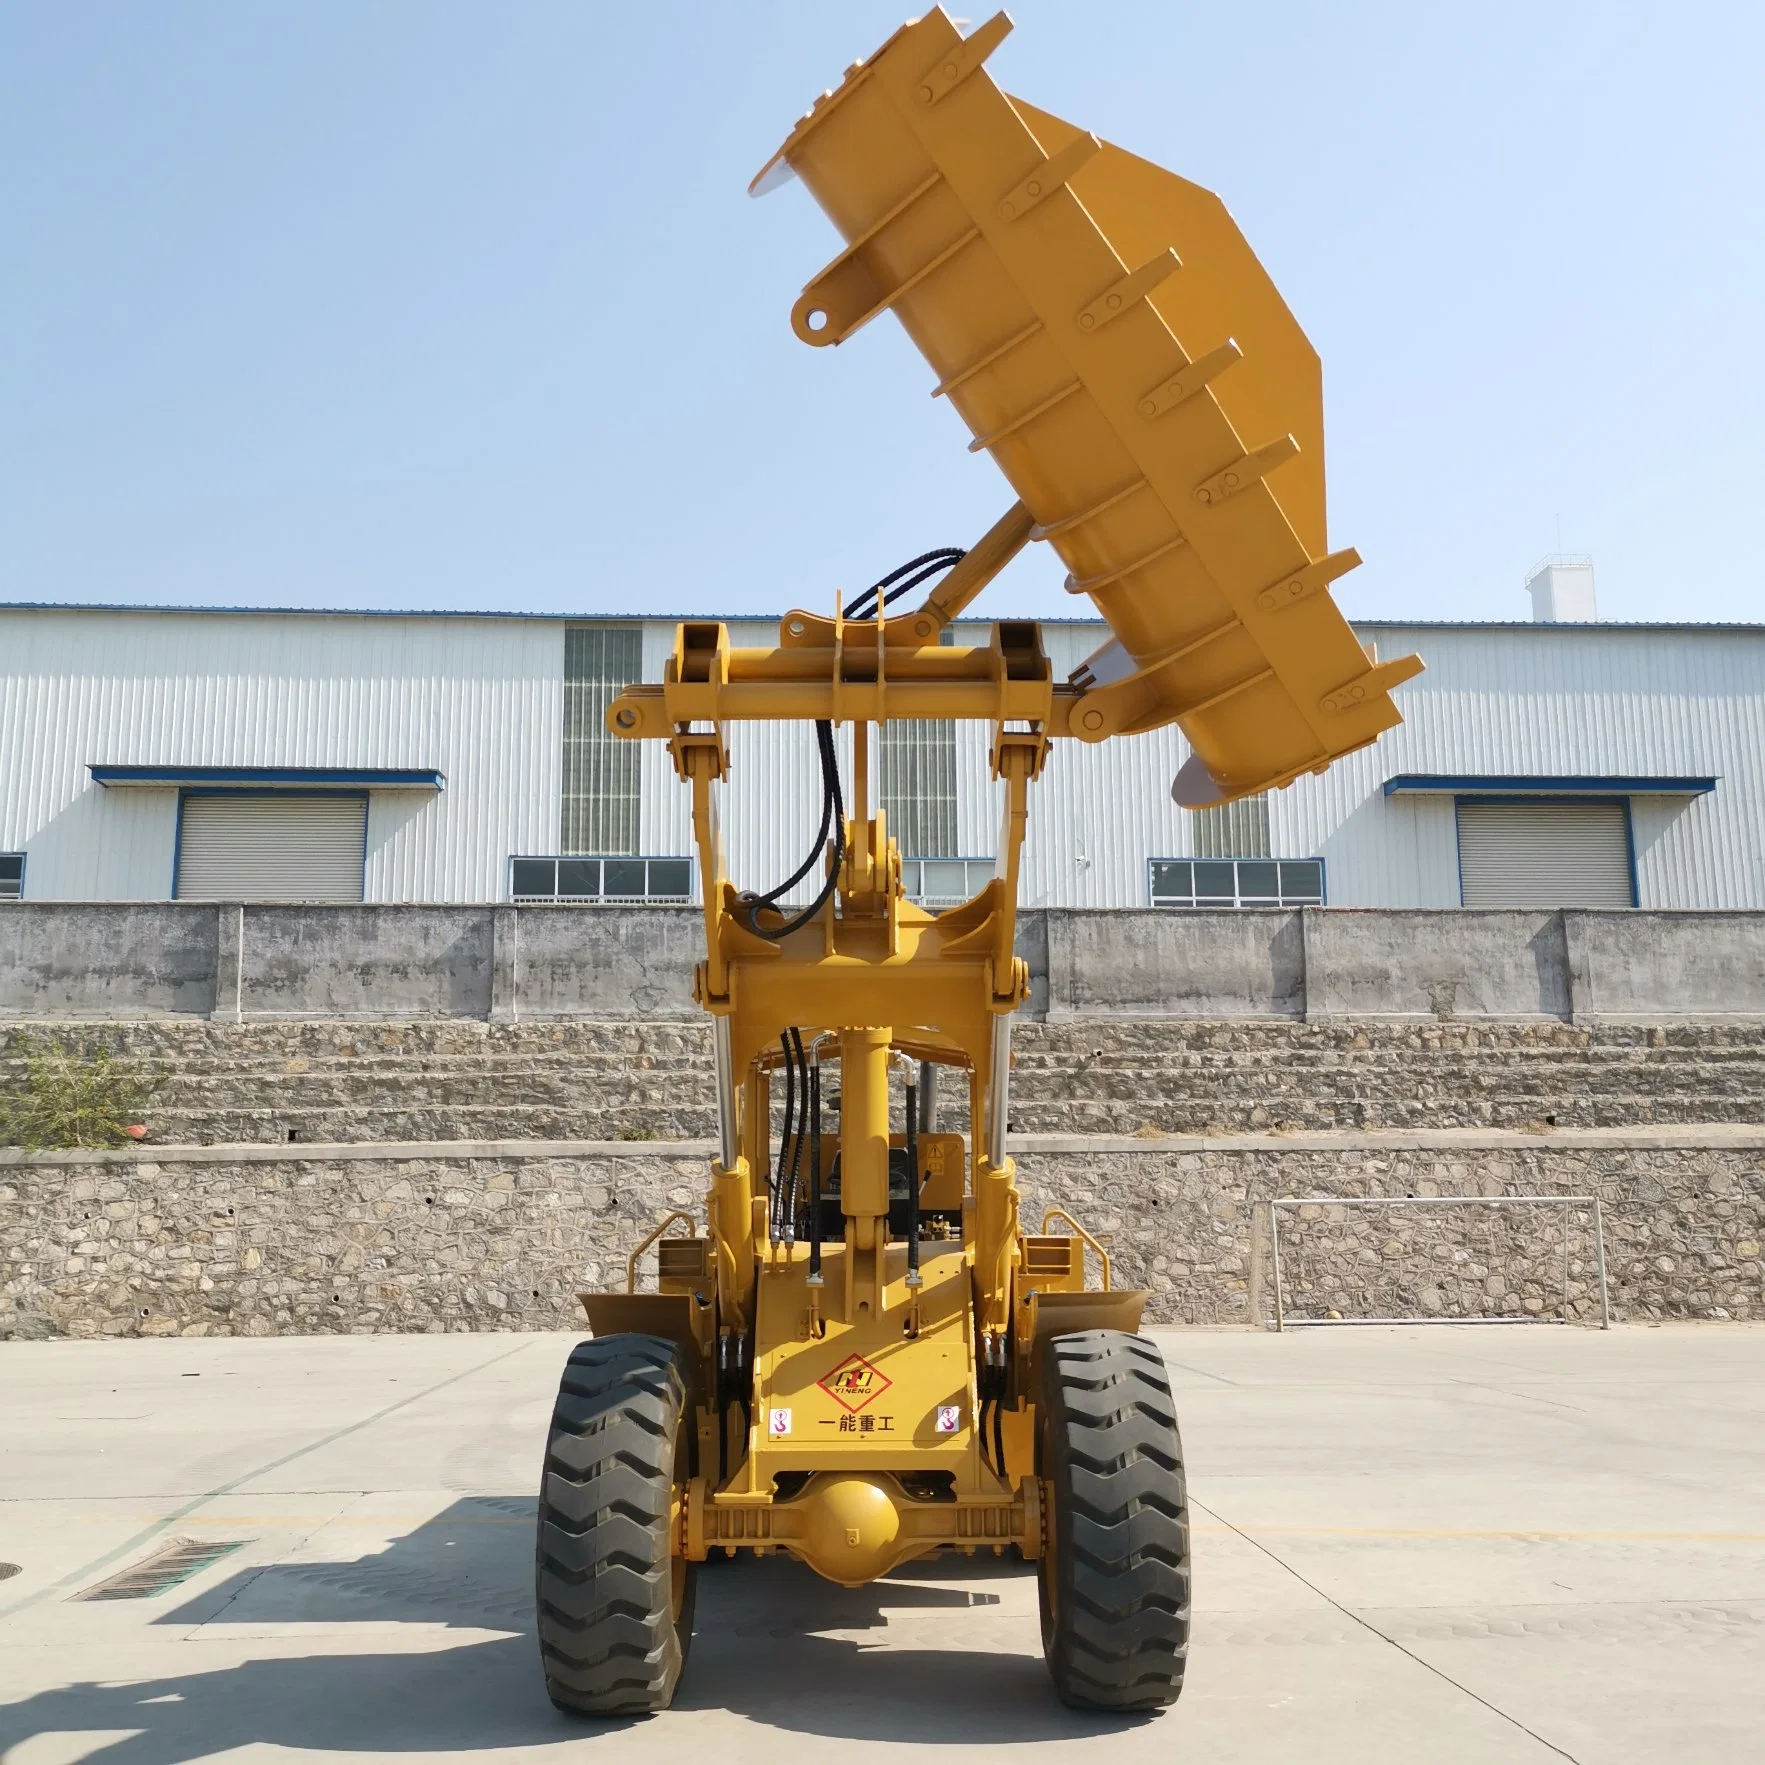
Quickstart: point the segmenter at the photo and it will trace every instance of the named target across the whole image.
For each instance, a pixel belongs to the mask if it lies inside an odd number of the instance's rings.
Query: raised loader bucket
[[[794,171],[849,243],[807,287],[791,313],[796,334],[811,345],[840,344],[881,311],[892,310],[939,377],[934,394],[950,400],[1066,565],[1069,592],[1088,595],[1115,635],[1077,673],[1068,731],[1086,741],[1178,723],[1194,750],[1172,793],[1192,808],[1281,785],[1369,742],[1401,720],[1388,689],[1422,670],[1417,657],[1371,662],[1330,597],[1327,585],[1359,562],[1356,552],[1327,550],[1320,370],[1315,352],[1217,196],[999,90],[983,63],[1012,27],[1003,12],[964,39],[941,9],[905,27],[810,110],[753,185],[758,194]]]

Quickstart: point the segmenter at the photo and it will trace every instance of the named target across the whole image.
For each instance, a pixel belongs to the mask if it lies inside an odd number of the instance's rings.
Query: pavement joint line
[[[1546,1753],[1556,1753],[1558,1758],[1569,1761],[1569,1765],[1583,1765],[1583,1762],[1551,1740],[1547,1740],[1534,1728],[1528,1728],[1520,1719],[1478,1693],[1446,1671],[1423,1659],[1414,1649],[1405,1649],[1402,1643],[1355,1610],[1327,1593],[1313,1581],[1309,1580],[1285,1559],[1274,1555],[1274,1551],[1241,1527],[1236,1527],[1225,1516],[1203,1502],[1194,1502],[1203,1514],[1211,1514],[1226,1528],[1240,1537],[1255,1550],[1261,1551],[1279,1569],[1283,1569],[1303,1587],[1308,1588],[1328,1605],[1372,1636],[1396,1649],[1401,1656],[1405,1656],[1434,1677],[1470,1699],[1474,1703],[1479,1703],[1493,1716],[1497,1716],[1543,1747]]]
[[[1270,1536],[1600,1543],[1765,1544],[1765,1532],[1680,1532],[1531,1529],[1491,1529],[1260,1525],[1255,1531]],[[332,1516],[299,1513],[263,1514],[176,1515],[194,1526],[286,1528],[352,1526],[370,1528],[426,1524],[437,1518],[436,1513],[344,1513]],[[531,1528],[533,1516],[453,1516],[447,1524],[462,1528]],[[1243,1529],[1228,1522],[1213,1526],[1195,1525],[1190,1530],[1204,1536],[1245,1536]],[[122,1518],[153,1519],[151,1513],[125,1516],[97,1513],[65,1516],[70,1523],[100,1523]],[[9,1506],[23,1506],[27,1503],[0,1501],[0,1515]],[[460,1491],[437,1492],[459,1497]]]
[[[1583,1407],[1554,1399],[1536,1396],[1528,1392],[1511,1390],[1503,1386],[1480,1380],[1460,1378],[1452,1378],[1447,1382],[1475,1390],[1485,1391],[1517,1401],[1531,1402],[1580,1414],[1587,1413]]]
[[[1207,1370],[1172,1360],[1166,1355],[1166,1365],[1174,1369],[1213,1380],[1222,1385],[1236,1388],[1242,1386],[1242,1381],[1234,1380]]]
[[[453,1374],[424,1389],[409,1394],[387,1406],[243,1474],[216,1489],[199,1494],[102,1555],[24,1599],[0,1609],[1,1623],[83,1582],[88,1577],[124,1557],[189,1516],[209,1502],[236,1491],[252,1481],[353,1434],[418,1401],[504,1361],[535,1345],[530,1338],[501,1353]]]
[[[1341,1603],[1250,1534],[1192,1497],[1193,1505],[1207,1512],[1349,1620],[1358,1625],[1434,1676],[1520,1731],[1551,1753],[1576,1765],[1584,1765],[1575,1755],[1549,1741],[1515,1716],[1501,1708],[1410,1649],[1359,1613]]]
[[[344,1516],[365,1496],[366,1492],[353,1492],[329,1519],[317,1516],[302,1517],[296,1529],[297,1536],[277,1554],[280,1560],[268,1560],[253,1566],[218,1609],[191,1626],[179,1640],[186,1642],[199,1639],[208,1625],[220,1619],[261,1578],[273,1568],[281,1567],[287,1558],[296,1556],[333,1523]],[[232,1524],[245,1524],[250,1522],[235,1520]]]

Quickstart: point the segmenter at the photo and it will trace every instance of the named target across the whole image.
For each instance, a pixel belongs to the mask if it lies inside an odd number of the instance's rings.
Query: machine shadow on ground
[[[1039,1656],[1032,1566],[1013,1560],[926,1560],[861,1589],[841,1589],[787,1559],[708,1564],[700,1571],[693,1652],[673,1712],[634,1722],[569,1718],[549,1706],[540,1677],[531,1611],[534,1507],[531,1497],[466,1496],[381,1550],[346,1561],[284,1561],[244,1568],[154,1620],[154,1627],[223,1642],[230,1627],[270,1631],[276,1651],[301,1646],[300,1625],[315,1626],[312,1654],[265,1654],[232,1667],[126,1683],[97,1680],[42,1693],[0,1710],[0,1749],[49,1732],[116,1736],[82,1756],[101,1765],[174,1765],[259,1743],[325,1754],[508,1752],[563,1743],[619,1745],[684,1712],[729,1711],[762,1725],[834,1739],[977,1745],[1117,1734],[1148,1720],[1079,1713],[1059,1704]],[[347,1631],[354,1624],[442,1627],[508,1633],[424,1652],[367,1648]],[[890,1621],[912,1628],[911,1645],[889,1646]]]

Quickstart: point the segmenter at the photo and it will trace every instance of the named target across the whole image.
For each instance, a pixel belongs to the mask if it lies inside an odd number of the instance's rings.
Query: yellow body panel
[[[881,1315],[852,1322],[822,1320],[821,1334],[811,1335],[804,1246],[796,1246],[791,1259],[768,1259],[761,1288],[754,1418],[749,1458],[751,1484],[761,1486],[779,1470],[846,1468],[897,1470],[944,1469],[965,1474],[970,1467],[975,1408],[970,1290],[964,1250],[960,1245],[926,1248],[918,1335],[904,1333],[911,1298],[904,1286],[905,1247],[893,1244],[888,1250],[885,1308]],[[829,1287],[843,1286],[846,1251],[836,1246],[828,1248],[825,1278]],[[869,1372],[857,1383],[830,1377],[856,1357]],[[938,1411],[957,1410],[956,1427],[938,1432]],[[771,1425],[775,1411],[789,1416],[789,1427],[778,1433]]]

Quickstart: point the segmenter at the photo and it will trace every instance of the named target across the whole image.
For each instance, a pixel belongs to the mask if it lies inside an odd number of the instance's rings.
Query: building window
[[[0,900],[17,899],[22,897],[22,885],[24,866],[24,853],[0,853]]]
[[[958,904],[970,899],[994,877],[996,860],[988,858],[903,857],[901,861],[904,893],[911,899],[926,907],[940,907]]]
[[[1267,794],[1260,794],[1191,813],[1191,848],[1197,857],[1210,859],[1251,858],[1268,858],[1270,854],[1269,814]]]
[[[893,720],[883,723],[879,748],[879,793],[890,831],[901,852],[940,858],[958,852],[956,727],[954,721]],[[938,639],[943,644],[953,643],[954,633],[947,626]]]
[[[604,903],[685,902],[691,899],[693,861],[684,857],[634,857],[621,855],[596,857],[515,857],[510,860],[510,895],[516,901],[600,902]]]
[[[1151,861],[1151,902],[1156,907],[1199,908],[1240,908],[1318,905],[1323,903],[1323,863],[1321,859],[1282,860],[1239,858],[1160,859]]]
[[[633,853],[639,846],[639,744],[613,737],[604,724],[607,710],[620,691],[642,678],[642,634],[640,626],[586,625],[566,626],[561,844],[568,853]]]

